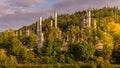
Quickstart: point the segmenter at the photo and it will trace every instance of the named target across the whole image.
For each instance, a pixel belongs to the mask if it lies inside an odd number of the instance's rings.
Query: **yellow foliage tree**
[[[0,49],[0,66],[4,66],[7,59],[6,51],[4,49]]]
[[[107,27],[107,31],[111,34],[115,36],[120,36],[120,24],[119,23],[111,22],[109,23],[108,23]]]
[[[109,34],[113,37],[114,41],[114,48],[115,48],[119,47],[117,46],[120,45],[120,41],[119,43],[120,39],[120,24],[119,23],[111,22],[107,25],[107,29],[106,29]]]
[[[103,42],[104,40],[103,46],[104,50],[103,48],[104,52],[104,58],[109,60],[111,57],[114,45],[113,44],[113,39],[111,35],[110,37],[110,34],[105,32],[104,35],[104,37]]]

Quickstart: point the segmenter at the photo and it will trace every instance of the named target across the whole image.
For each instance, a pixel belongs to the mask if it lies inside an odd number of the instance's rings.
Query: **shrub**
[[[96,59],[97,63],[97,68],[112,68],[112,66],[109,61],[110,60],[104,60],[104,58],[103,57],[99,57]]]

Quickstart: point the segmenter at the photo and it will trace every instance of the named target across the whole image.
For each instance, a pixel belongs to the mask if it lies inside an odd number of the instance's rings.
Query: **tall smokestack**
[[[90,28],[91,24],[91,12],[89,7],[88,12],[88,25]]]
[[[39,22],[37,22],[37,33],[39,33]]]
[[[37,38],[38,42],[38,46],[36,47],[41,48],[42,48],[44,39],[44,34],[42,32],[42,17],[40,17],[38,22],[37,25],[37,34],[38,40]]]
[[[39,25],[41,25],[39,27],[41,33],[42,31],[42,17],[40,17],[39,21]]]
[[[54,15],[55,23],[55,28],[57,28],[57,11],[54,11]]]

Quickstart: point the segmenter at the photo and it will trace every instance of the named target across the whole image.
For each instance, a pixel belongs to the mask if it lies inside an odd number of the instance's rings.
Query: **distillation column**
[[[42,48],[43,47],[44,35],[42,32],[42,18],[41,16],[38,23],[37,21],[37,31],[38,43],[38,48]]]
[[[55,28],[57,28],[57,11],[54,11],[54,15],[55,23]]]

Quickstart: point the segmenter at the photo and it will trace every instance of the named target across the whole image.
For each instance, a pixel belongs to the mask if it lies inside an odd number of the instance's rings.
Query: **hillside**
[[[22,27],[18,31],[14,31],[13,29],[8,30],[10,31],[5,31],[1,33],[0,34],[0,52],[1,56],[0,58],[0,62],[4,67],[4,64],[15,63],[16,65],[20,64],[20,65],[24,64],[28,65],[30,64],[34,65],[47,64],[53,64],[53,65],[53,68],[57,63],[56,67],[58,67],[63,64],[67,67],[68,66],[64,64],[74,64],[73,67],[81,67],[86,68],[90,67],[91,68],[95,67],[104,68],[109,68],[113,66],[110,64],[119,64],[120,62],[120,36],[120,10],[116,7],[111,8],[109,7],[103,7],[105,8],[97,9],[91,9],[91,22],[90,26],[86,26],[89,24],[83,24],[83,17],[84,19],[86,14],[86,10],[80,11],[74,12],[76,13],[68,14],[58,15],[58,28],[54,27],[54,18],[50,17],[42,22],[42,31],[38,31],[44,34],[44,38],[43,47],[38,49],[37,45],[38,37],[42,37],[37,35],[37,21],[31,25]],[[26,35],[24,32],[27,30],[31,31],[30,32],[30,35]],[[53,21],[53,25],[51,27],[51,20]],[[89,17],[85,17],[88,19],[89,19]],[[1,58],[4,57],[6,58]]]
[[[91,17],[92,15],[92,23],[94,18],[95,19],[97,20],[97,25],[100,25],[100,22],[101,24],[103,20],[108,19],[109,19],[108,22],[112,20],[113,20],[118,23],[120,22],[119,20],[120,16],[119,18],[120,12],[120,10],[116,7],[112,8],[108,7],[107,8],[105,7],[101,9],[95,9],[93,8],[91,12],[92,13]],[[63,31],[67,29],[69,27],[67,26],[76,25],[80,27],[81,27],[82,20],[85,14],[86,9],[85,11],[84,9],[83,11],[78,11],[74,13],[70,14],[59,15],[58,18],[58,27]],[[50,17],[49,18],[44,20],[43,23],[43,30],[44,30],[46,26],[50,25],[50,20],[54,20],[52,19],[54,18]],[[35,23],[29,26],[25,26],[22,28],[20,29],[23,29],[27,28],[34,31],[32,32],[35,32],[36,28],[35,29],[36,25],[35,27],[36,24]]]

